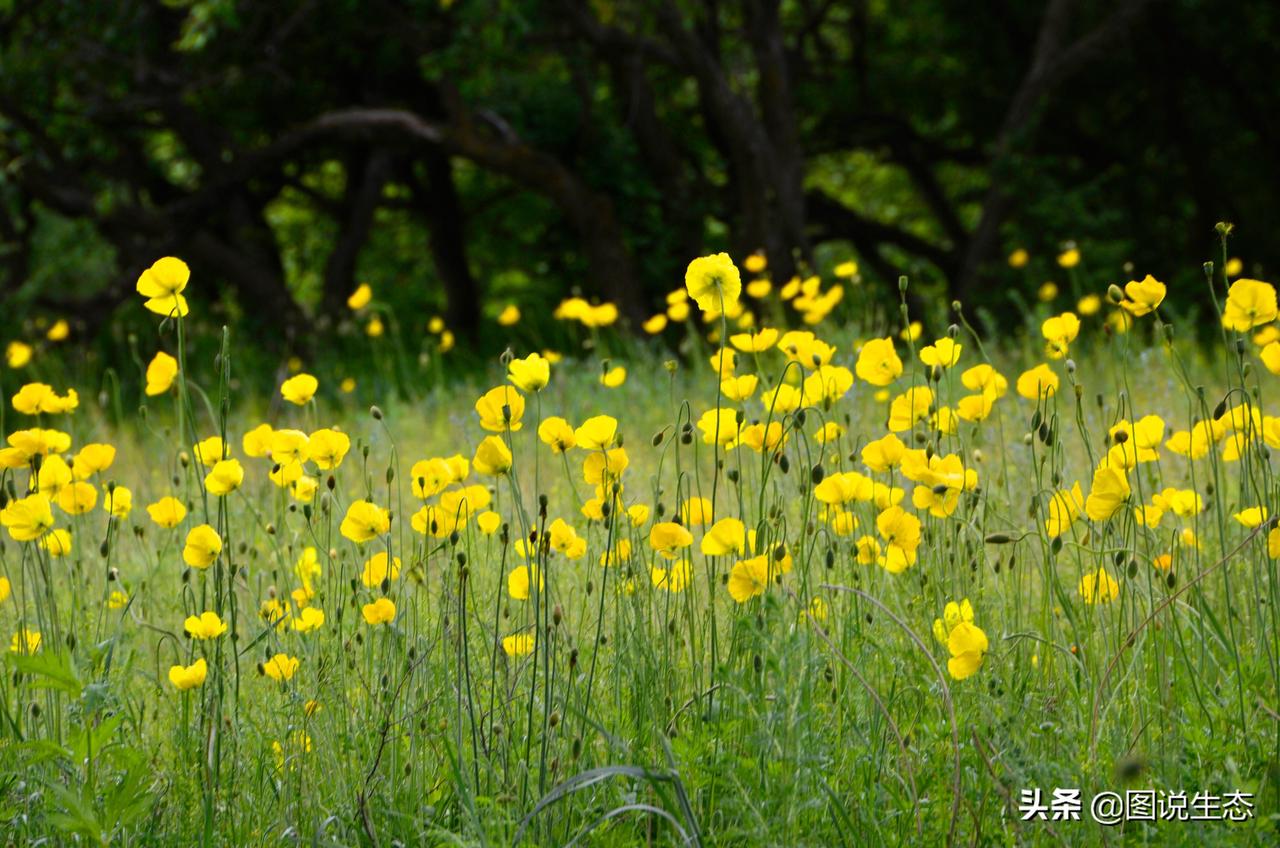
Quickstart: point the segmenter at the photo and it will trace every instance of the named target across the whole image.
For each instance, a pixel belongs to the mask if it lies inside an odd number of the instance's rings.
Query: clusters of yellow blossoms
[[[850,365],[839,364],[840,350],[811,331],[761,327],[741,298],[768,296],[772,283],[762,276],[747,282],[727,254],[715,254],[690,263],[683,288],[667,296],[667,309],[644,324],[650,334],[690,317],[690,300],[708,321],[738,332],[713,332],[717,402],[695,414],[680,435],[687,445],[698,435],[715,456],[745,448],[776,466],[797,434],[819,446],[810,494],[818,506],[816,518],[835,539],[848,539],[854,561],[896,576],[919,564],[927,521],[949,519],[981,488],[978,470],[962,452],[944,453],[935,442],[994,415],[1012,382],[989,362],[974,362],[956,328],[916,349],[922,330],[913,323],[900,334],[862,340]],[[580,456],[581,481],[592,488],[577,510],[583,521],[606,528],[599,565],[612,568],[640,559],[639,545],[649,544],[648,583],[659,592],[682,593],[695,576],[692,552],[728,562],[723,591],[740,605],[782,586],[795,566],[786,538],[746,523],[746,514],[726,515],[716,499],[688,493],[670,516],[634,496],[626,484],[631,461],[615,417],[598,413],[576,426],[561,416],[542,417],[539,404],[535,438],[554,456]],[[1177,522],[1176,544],[1193,549],[1200,544],[1192,525],[1205,503],[1195,490],[1162,486],[1145,500],[1135,492],[1135,468],[1158,461],[1162,450],[1196,461],[1218,446],[1222,462],[1236,462],[1257,443],[1280,450],[1280,421],[1244,400],[1172,433],[1158,414],[1135,415],[1112,423],[1085,492],[1080,481],[1055,480],[1039,520],[1049,541],[1069,535],[1084,518],[1098,526],[1129,509],[1137,526],[1150,531]],[[473,405],[481,435],[473,452],[418,459],[410,469],[410,487],[419,504],[409,515],[409,526],[424,538],[445,539],[474,526],[484,537],[507,536],[507,520],[494,508],[499,478],[507,477],[514,497],[518,490],[512,436],[527,424],[531,397],[548,387],[558,356],[536,352],[506,361],[507,381],[484,392]],[[73,550],[71,531],[54,514],[84,515],[101,503],[108,516],[123,521],[131,512],[133,492],[106,477],[116,459],[113,445],[87,442],[73,454],[69,434],[40,426],[13,431],[0,451],[0,469],[28,471],[25,491],[4,504],[0,520],[12,539],[61,558]],[[338,426],[303,429],[259,424],[241,435],[238,452],[296,504],[311,505],[351,451],[351,438]],[[371,628],[391,626],[400,614],[393,589],[406,569],[391,551],[392,511],[367,496],[346,504],[338,532],[360,550],[361,618]],[[1075,369],[1068,357],[1082,330],[1078,314],[1064,311],[1041,323],[1045,359],[1012,379],[1016,395],[1031,403],[1033,435],[1050,445],[1052,401]],[[519,559],[504,576],[508,598],[525,602],[545,591],[545,563],[554,555],[573,562],[588,556],[590,535],[563,516],[547,519],[540,532],[523,527],[510,546]],[[1280,375],[1280,339],[1275,288],[1259,280],[1239,279],[1230,286],[1223,312],[1224,329],[1254,335],[1263,367]],[[259,613],[268,626],[305,635],[325,628],[326,613],[315,604],[322,555],[308,545],[292,569],[293,590],[262,599]],[[955,680],[977,673],[990,646],[968,599],[948,603],[933,628]],[[199,439],[182,458],[202,470],[200,493],[227,499],[245,486],[247,468],[223,434]],[[136,284],[148,310],[175,320],[187,315],[188,267],[170,256],[147,268]],[[883,406],[882,430],[860,434],[857,453],[841,456],[848,429],[832,412],[861,380]],[[815,277],[788,282],[781,293],[809,325],[819,324],[844,297],[840,284],[824,290]],[[1126,322],[1157,314],[1167,287],[1148,276],[1109,290],[1107,298]],[[15,412],[39,419],[74,412],[79,395],[32,381],[10,398]],[[182,562],[201,573],[225,555],[224,539],[213,523],[191,523],[182,539]],[[555,316],[596,330],[618,321],[618,308],[573,297],[559,304]],[[1077,592],[1085,604],[1109,603],[1121,593],[1117,578],[1103,565],[1080,576]],[[180,359],[160,350],[145,368],[145,394],[169,394],[181,374]],[[198,610],[185,617],[182,630],[195,644],[222,639],[229,627],[219,610]],[[171,531],[184,524],[192,507],[168,492],[145,506],[152,523]],[[320,380],[300,371],[279,386],[283,401],[313,411]],[[168,680],[179,691],[202,686],[210,669],[204,655],[170,668]],[[262,675],[286,683],[298,672],[302,660],[281,651],[260,664]],[[537,631],[525,628],[499,635],[503,651],[515,658],[537,650]],[[12,651],[39,651],[42,635],[23,624],[11,638]],[[1270,519],[1265,503],[1235,512],[1237,523],[1254,529]],[[373,292],[364,284],[347,301],[354,311],[371,309]],[[814,596],[803,607],[815,622],[827,617],[826,601]],[[767,356],[781,357],[777,380],[757,372]],[[626,371],[615,367],[601,376],[606,385],[620,385]],[[1268,550],[1280,557],[1280,529],[1269,529]],[[766,263],[759,255],[746,261],[747,273],[761,275]],[[1169,570],[1176,551],[1157,556],[1154,567]],[[120,589],[109,598],[114,609],[128,604],[128,594]],[[513,304],[498,319],[506,326],[520,319]],[[836,276],[856,279],[857,265],[844,263]],[[1072,268],[1080,257],[1064,254],[1058,264]],[[2,578],[0,602],[9,596],[12,584]],[[628,594],[641,588],[629,577],[622,584]],[[912,348],[905,363],[898,340]]]

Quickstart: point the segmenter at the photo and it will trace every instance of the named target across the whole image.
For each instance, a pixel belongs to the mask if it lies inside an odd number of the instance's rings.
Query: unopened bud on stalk
[[[376,405],[370,406],[370,415],[376,420],[381,421],[383,418],[383,413],[381,409]]]

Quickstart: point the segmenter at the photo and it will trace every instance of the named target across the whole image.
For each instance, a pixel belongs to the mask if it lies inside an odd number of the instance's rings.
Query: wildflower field
[[[1275,288],[1229,263],[1225,246],[1194,303],[1178,303],[1154,272],[1116,281],[1084,270],[1074,249],[1058,257],[1072,291],[1042,290],[1020,326],[982,333],[960,303],[950,324],[922,326],[904,278],[895,301],[845,261],[823,275],[773,281],[761,257],[698,257],[639,336],[622,331],[614,305],[570,297],[555,308],[574,343],[555,351],[527,333],[513,304],[491,330],[511,344],[480,381],[450,374],[448,327],[384,309],[374,280],[348,301],[364,342],[391,346],[402,332],[427,339],[428,355],[351,374],[335,357],[289,363],[272,397],[242,391],[238,329],[202,321],[201,267],[165,256],[140,275],[133,309],[152,313],[135,374],[109,382],[44,338],[5,339],[0,568],[0,834],[4,845],[484,845],[1275,844],[1280,773],[1280,531],[1271,451],[1280,449],[1280,339]],[[1090,798],[1157,790],[1160,809],[1108,824],[1090,816]],[[1056,790],[1079,790],[1085,815],[1057,817]],[[1208,328],[1185,318],[1199,308],[1216,317]]]

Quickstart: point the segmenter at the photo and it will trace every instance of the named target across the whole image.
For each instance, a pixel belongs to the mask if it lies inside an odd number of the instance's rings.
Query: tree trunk
[[[447,302],[447,324],[456,334],[468,340],[474,340],[478,334],[482,293],[470,269],[467,256],[465,214],[455,185],[450,157],[437,147],[428,146],[422,156],[427,185],[415,184],[413,195],[415,205],[427,222],[434,266],[444,288]]]
[[[346,184],[338,224],[340,228],[339,236],[328,258],[324,275],[322,309],[327,315],[338,315],[345,306],[345,299],[356,286],[355,273],[359,254],[367,241],[382,194],[391,170],[391,155],[385,150],[376,148],[358,164],[348,162]]]

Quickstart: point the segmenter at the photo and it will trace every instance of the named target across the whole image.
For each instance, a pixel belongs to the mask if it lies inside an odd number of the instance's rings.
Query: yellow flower
[[[1246,332],[1254,328],[1274,321],[1277,317],[1277,297],[1275,289],[1271,284],[1253,279],[1238,279],[1230,286],[1223,316],[1223,327],[1238,332]]]
[[[1272,341],[1262,348],[1260,352],[1260,359],[1269,372],[1276,375],[1280,375],[1280,341]]]
[[[947,647],[951,657],[948,661],[948,670],[954,680],[962,680],[971,676],[979,670],[989,646],[988,639],[984,631],[968,621],[960,621],[951,629],[947,642]]]
[[[229,446],[225,445],[220,437],[215,435],[207,438],[193,445],[192,451],[198,462],[207,467],[211,467],[221,460],[231,457]]]
[[[519,308],[514,304],[507,304],[497,318],[497,322],[503,326],[511,326],[519,322],[521,315]]]
[[[1233,518],[1239,523],[1247,528],[1252,529],[1257,527],[1267,520],[1269,514],[1266,507],[1251,507],[1234,514]]]
[[[550,373],[550,363],[537,352],[529,354],[525,359],[513,359],[508,366],[508,378],[516,386],[526,392],[538,392],[548,384]]]
[[[349,540],[358,544],[363,544],[388,532],[390,528],[390,512],[366,500],[357,500],[350,504],[340,527],[341,534]]]
[[[185,619],[184,626],[184,632],[191,638],[201,640],[213,639],[225,634],[229,626],[214,611],[206,611],[197,616],[190,616]]]
[[[70,485],[73,479],[73,472],[60,455],[52,454],[44,459],[34,481],[34,486],[39,492],[47,494],[56,494],[64,487]]]
[[[507,636],[502,639],[502,646],[505,654],[509,657],[517,657],[529,655],[535,648],[535,633],[524,633]]]
[[[927,418],[934,399],[932,391],[926,386],[914,386],[893,399],[890,405],[888,429],[893,432],[902,432],[910,429],[917,422]]]
[[[1049,515],[1045,523],[1046,533],[1051,538],[1056,538],[1064,534],[1078,518],[1084,509],[1084,499],[1079,482],[1076,482],[1070,490],[1060,490],[1053,495],[1050,500],[1048,510]]]
[[[207,568],[216,560],[222,549],[223,544],[221,538],[209,524],[202,524],[191,529],[187,536],[183,552],[183,558],[186,563],[194,568],[201,569]]]
[[[1003,397],[1007,391],[1008,385],[1007,379],[988,364],[982,363],[965,370],[961,376],[962,383],[967,389],[996,397]]]
[[[756,274],[760,273],[767,268],[767,259],[762,252],[758,251],[750,255],[744,260],[744,267],[749,273]]]
[[[108,597],[107,605],[109,609],[116,610],[125,608],[130,603],[130,598],[128,594],[121,590],[113,590]]]
[[[525,410],[524,397],[513,387],[504,385],[492,388],[476,401],[475,408],[482,428],[492,432],[517,431],[522,428],[521,420]]]
[[[617,306],[612,303],[606,303],[596,306],[588,306],[579,319],[584,326],[595,328],[608,326],[616,322],[619,314]]]
[[[1029,260],[1029,252],[1023,248],[1017,248],[1008,256],[1008,263],[1010,267],[1017,269],[1025,267]]]
[[[9,579],[6,577],[0,576],[0,603],[4,602],[9,597],[11,590],[11,585]]]
[[[1124,470],[1109,466],[1104,466],[1097,469],[1094,474],[1090,493],[1085,503],[1085,512],[1091,520],[1098,522],[1106,521],[1118,511],[1130,497],[1131,488]]]
[[[743,333],[731,335],[729,340],[733,347],[742,353],[759,353],[769,350],[776,344],[779,334],[776,329],[762,328],[754,333]]]
[[[877,531],[885,543],[885,549],[876,561],[890,573],[899,573],[915,563],[921,536],[921,527],[919,519],[898,506],[890,506],[878,515],[876,521]]]
[[[484,439],[477,448],[472,463],[477,473],[489,476],[496,476],[506,473],[512,466],[512,454],[500,437],[490,436]]]
[[[282,682],[290,680],[295,674],[300,663],[299,659],[283,653],[277,653],[259,667],[261,672],[275,681]]]
[[[42,493],[35,493],[24,498],[11,501],[0,513],[0,523],[6,528],[13,539],[19,542],[33,541],[39,538],[52,528],[54,521],[49,497]]]
[[[664,557],[669,559],[673,558],[680,549],[690,546],[693,541],[692,535],[686,527],[673,522],[661,522],[653,525],[649,538],[650,546]]]
[[[709,409],[699,417],[697,425],[702,434],[704,444],[718,444],[726,446],[738,439],[740,425],[738,419],[738,412],[730,408]]]
[[[736,562],[730,572],[727,585],[728,590],[734,601],[741,604],[756,596],[763,594],[768,587],[770,576],[770,558],[766,553],[752,558]]]
[[[151,312],[166,316],[176,315],[182,317],[188,314],[188,308],[185,298],[181,293],[185,288],[190,276],[190,270],[182,260],[172,257],[165,257],[158,260],[142,273],[136,283],[136,291],[147,299],[144,305]]]
[[[1198,493],[1190,489],[1179,490],[1172,488],[1166,488],[1151,497],[1155,505],[1180,517],[1188,517],[1198,514],[1203,508],[1203,501]]]
[[[727,379],[721,384],[721,392],[729,401],[739,402],[747,400],[754,394],[759,382],[757,376],[748,374]]]
[[[650,571],[651,582],[654,588],[671,593],[678,593],[683,591],[690,581],[692,574],[691,567],[686,559],[673,564],[671,568],[666,568],[655,565]]]
[[[1080,251],[1074,247],[1070,247],[1058,255],[1057,260],[1059,266],[1065,269],[1069,269],[1078,265],[1080,260]]]
[[[290,489],[290,493],[293,498],[302,502],[311,502],[318,488],[318,482],[315,478],[305,475],[295,480]]]
[[[380,597],[371,603],[362,605],[362,614],[365,621],[370,625],[377,625],[389,623],[396,617],[396,606],[389,598]]]
[[[835,442],[847,432],[843,426],[831,421],[827,421],[822,426],[814,435],[815,441],[820,444],[826,444]]]
[[[285,400],[299,406],[304,405],[313,398],[318,388],[318,379],[308,373],[300,373],[285,380],[280,387],[280,393]]]
[[[687,268],[685,279],[686,289],[702,311],[712,313],[724,313],[730,305],[737,304],[742,288],[740,273],[728,255],[724,253],[694,259]]]
[[[106,494],[103,505],[104,510],[114,517],[121,520],[126,519],[132,510],[132,492],[127,488],[109,483],[102,486]]]
[[[1096,573],[1085,573],[1079,582],[1078,591],[1085,603],[1090,605],[1110,602],[1118,596],[1119,590],[1118,582],[1101,566]]]
[[[1091,316],[1096,314],[1102,309],[1102,298],[1096,294],[1090,294],[1084,296],[1077,302],[1077,311],[1080,315],[1087,316]]]
[[[270,424],[262,423],[245,433],[242,439],[242,448],[247,456],[257,458],[267,457],[271,452],[271,444],[274,431]]]
[[[855,277],[858,273],[859,267],[855,261],[847,260],[836,265],[833,271],[834,276],[841,278],[848,279]]]
[[[309,437],[304,432],[294,429],[273,430],[269,441],[271,458],[277,465],[291,465],[298,466],[296,474],[301,475],[300,464],[309,459]],[[286,482],[291,482],[297,476],[287,475]]]
[[[498,530],[502,523],[502,519],[499,513],[492,511],[486,511],[477,516],[476,520],[478,528],[486,535],[492,535]]]
[[[629,464],[629,457],[625,449],[618,448],[607,451],[594,451],[588,455],[583,465],[584,482],[600,485],[620,479]]]
[[[1048,365],[1043,363],[1022,373],[1017,380],[1016,387],[1018,394],[1026,399],[1034,401],[1054,395],[1059,387],[1059,377]]]
[[[162,527],[169,529],[173,528],[185,518],[187,510],[181,501],[171,496],[165,496],[158,501],[147,506],[147,511],[152,521]]]
[[[524,601],[529,599],[532,582],[536,578],[539,591],[544,589],[544,581],[540,572],[536,565],[521,565],[514,568],[507,575],[507,585],[508,593],[512,599]]]
[[[368,559],[364,564],[361,575],[361,581],[366,587],[373,588],[380,587],[384,581],[396,581],[399,577],[401,566],[401,561],[399,557],[389,557],[387,551],[380,551]]]
[[[1148,274],[1142,281],[1129,281],[1124,288],[1125,297],[1118,303],[1124,310],[1135,317],[1141,317],[1154,311],[1162,302],[1165,297],[1167,289],[1165,285]]]
[[[972,623],[974,616],[973,608],[967,598],[958,603],[952,601],[947,603],[944,608],[943,618],[935,618],[933,625],[933,635],[939,643],[946,645],[952,630],[962,622]]]
[[[892,432],[877,440],[870,442],[864,446],[861,452],[862,462],[870,469],[875,472],[884,473],[900,465],[906,450],[906,445]]]
[[[146,369],[145,376],[146,383],[145,392],[146,396],[155,396],[167,392],[170,388],[179,371],[179,366],[177,360],[167,353],[161,351],[156,353]]]
[[[367,322],[365,329],[366,335],[372,338],[378,338],[382,336],[385,330],[384,325],[380,317],[375,316]],[[442,350],[445,349],[442,342]]]
[[[1070,343],[1074,341],[1078,335],[1080,324],[1078,317],[1074,313],[1067,312],[1048,318],[1042,323],[1042,334],[1046,341],[1046,355],[1052,359],[1061,359],[1067,355]]]
[[[71,442],[70,436],[64,432],[48,429],[33,428],[14,432],[7,439],[8,443],[20,453],[26,460],[38,455],[50,455],[62,453],[69,450]]]
[[[342,379],[339,387],[341,392],[345,394],[351,394],[355,389],[357,384],[354,378],[348,377]]]
[[[72,538],[70,530],[59,528],[51,531],[41,538],[38,543],[40,547],[48,551],[51,557],[56,558],[70,554],[72,550]]]
[[[350,448],[350,438],[344,433],[335,429],[323,428],[310,433],[307,444],[309,458],[320,470],[331,470],[340,466]]]
[[[224,496],[238,489],[243,481],[244,471],[238,460],[228,459],[217,463],[205,477],[205,487],[210,494],[217,496]]]
[[[668,324],[668,316],[662,313],[658,313],[650,317],[642,323],[642,327],[647,334],[654,335],[659,334],[665,330]]]
[[[5,355],[6,363],[8,367],[15,370],[25,367],[31,360],[33,353],[33,349],[28,345],[20,341],[10,341],[6,348]]]
[[[703,555],[708,556],[723,556],[732,553],[743,554],[746,544],[746,528],[742,521],[735,518],[725,518],[718,521],[707,530],[703,537],[700,548]]]
[[[357,311],[367,306],[372,301],[373,293],[371,286],[366,283],[361,283],[357,287],[349,296],[347,300],[347,305],[352,311]]]
[[[573,431],[573,439],[578,446],[590,451],[602,451],[612,447],[617,438],[618,430],[618,420],[611,415],[594,415],[582,422],[582,426]]]
[[[541,441],[551,447],[553,453],[563,453],[576,445],[575,429],[563,418],[558,416],[550,416],[539,425],[538,436]]]
[[[41,633],[24,627],[18,630],[12,637],[9,650],[13,653],[33,654],[40,649],[42,641]]]
[[[903,364],[896,353],[892,339],[884,338],[867,341],[860,350],[855,368],[856,373],[859,378],[875,386],[887,386],[902,374]]]
[[[43,383],[27,383],[11,399],[15,410],[25,415],[56,414],[69,411],[78,405],[78,396],[75,390],[69,390],[66,397],[59,397],[51,386]]]
[[[599,382],[607,388],[617,388],[625,383],[627,376],[627,369],[623,366],[616,366],[601,374]]]
[[[170,667],[168,674],[169,681],[178,691],[184,691],[201,686],[205,682],[207,675],[207,664],[205,658],[198,658],[191,666],[174,665]]]
[[[75,479],[84,480],[97,473],[107,470],[114,462],[116,450],[111,444],[91,443],[83,446],[73,459],[72,469]]]
[[[1037,298],[1040,302],[1047,303],[1051,302],[1058,296],[1059,290],[1057,284],[1051,281],[1047,281],[1040,285],[1037,291]]]
[[[64,486],[59,489],[55,499],[60,509],[71,515],[78,515],[86,513],[93,509],[97,501],[97,490],[90,484],[83,482],[76,482]]]

